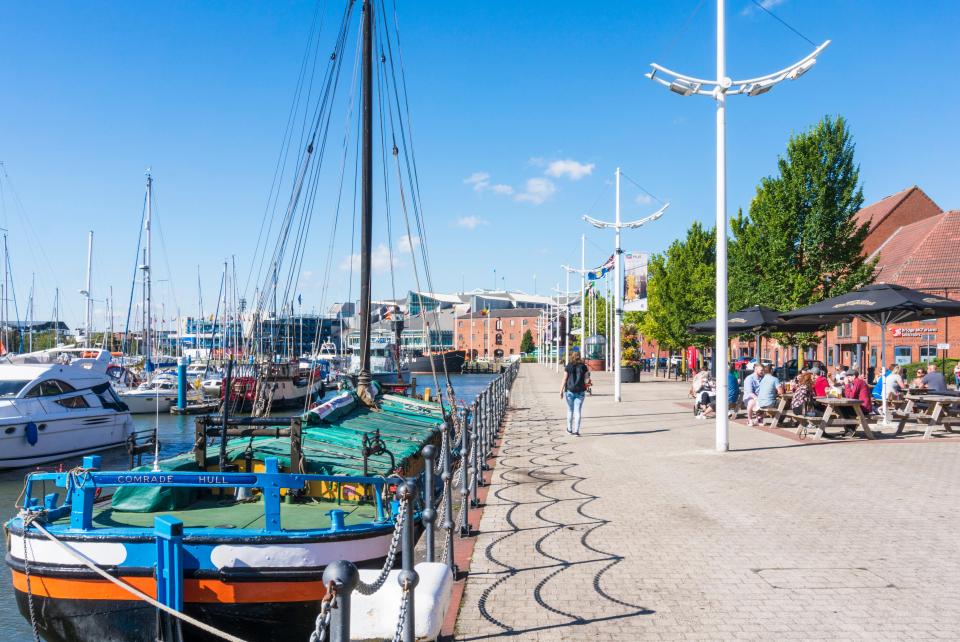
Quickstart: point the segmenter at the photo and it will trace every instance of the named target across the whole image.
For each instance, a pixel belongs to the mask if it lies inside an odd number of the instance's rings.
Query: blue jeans
[[[566,391],[565,396],[567,407],[567,431],[572,433],[579,434],[581,422],[581,412],[583,403],[585,396],[584,392],[577,393]]]

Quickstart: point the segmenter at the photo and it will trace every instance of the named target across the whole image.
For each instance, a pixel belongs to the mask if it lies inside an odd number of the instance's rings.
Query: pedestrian
[[[955,379],[955,384],[958,390],[960,390],[960,361],[958,361],[953,370],[954,375]]]
[[[572,353],[570,362],[565,366],[565,374],[560,395],[567,403],[567,432],[574,435],[579,436],[581,423],[582,407],[586,391],[590,385],[590,377],[589,370],[582,360],[579,352]]]

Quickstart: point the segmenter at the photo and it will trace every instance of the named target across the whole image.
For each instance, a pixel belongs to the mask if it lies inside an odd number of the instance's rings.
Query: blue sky
[[[118,316],[126,311],[147,166],[155,175],[160,231],[155,251],[158,316],[196,311],[198,265],[208,309],[225,259],[234,256],[242,282],[251,261],[314,8],[313,2],[6,3],[0,28],[2,99],[0,103],[0,158],[5,164],[3,223],[10,233],[11,258],[21,318],[32,272],[36,274],[36,317],[50,317],[54,287],[62,288],[64,317],[74,326],[81,318],[87,230],[95,230],[94,297],[104,300],[112,284]],[[714,108],[710,99],[677,97],[642,77],[652,60],[697,76],[714,73],[714,0],[661,2],[452,2],[399,0],[398,9],[434,282],[440,290],[493,286],[493,269],[508,288],[543,291],[561,279],[560,263],[579,263],[579,234],[588,234],[588,264],[605,260],[612,238],[581,223],[580,214],[612,218],[615,166],[671,206],[666,217],[639,231],[625,233],[625,248],[660,251],[694,220],[712,221],[714,213]],[[813,41],[834,40],[812,72],[759,98],[731,97],[728,110],[729,210],[747,206],[760,177],[771,173],[790,133],[810,127],[824,114],[843,114],[852,127],[868,203],[917,183],[945,209],[958,208],[955,60],[960,59],[960,4],[953,2],[766,1],[773,11]],[[785,66],[806,54],[812,47],[748,1],[728,0],[728,70],[732,77],[754,76]],[[350,213],[343,214],[329,273],[325,275],[333,190],[320,190],[300,289],[305,311],[349,295]],[[375,233],[376,246],[396,248],[395,284],[398,292],[414,286],[410,263],[397,233],[389,240],[381,223]],[[643,216],[656,208],[631,183],[624,182],[624,218]],[[390,277],[380,269],[375,282],[375,296],[390,296]],[[331,46],[334,22],[329,18],[320,37]],[[320,8],[331,17],[343,4],[327,1]]]

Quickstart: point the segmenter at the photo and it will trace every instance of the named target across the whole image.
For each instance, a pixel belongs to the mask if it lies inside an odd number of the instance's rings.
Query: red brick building
[[[541,310],[532,308],[528,309],[511,309],[491,310],[486,314],[470,314],[457,317],[454,326],[455,335],[454,340],[456,349],[465,351],[468,358],[500,358],[521,353],[520,347],[523,334],[530,329],[535,345],[538,339]]]
[[[863,208],[857,215],[858,220],[869,224],[870,232],[863,245],[867,257],[879,259],[877,282],[896,284],[960,300],[960,211],[943,212],[919,187],[914,186]],[[938,344],[951,344],[946,353],[948,357],[960,357],[960,317],[899,324],[888,327],[886,341],[886,364],[907,363],[939,357]],[[829,366],[845,364],[869,371],[880,363],[880,327],[855,319],[828,332],[826,343],[808,351],[807,357],[822,360]],[[796,356],[796,349],[780,346],[774,341],[763,341],[763,357],[779,363]],[[753,355],[754,343],[733,341],[733,355]]]

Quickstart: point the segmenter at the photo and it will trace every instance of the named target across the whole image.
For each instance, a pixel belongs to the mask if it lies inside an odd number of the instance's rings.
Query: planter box
[[[620,379],[621,383],[632,383],[638,381],[638,374],[636,368],[632,366],[621,366],[620,373]]]
[[[601,359],[586,359],[585,363],[590,371],[605,371],[606,367],[605,360]]]

